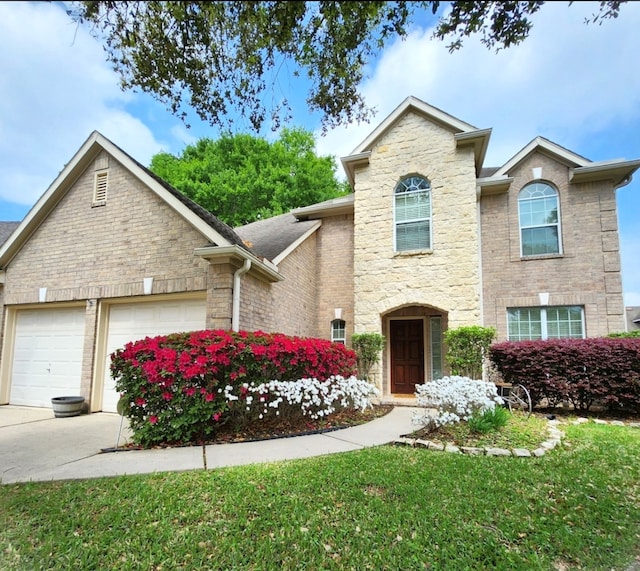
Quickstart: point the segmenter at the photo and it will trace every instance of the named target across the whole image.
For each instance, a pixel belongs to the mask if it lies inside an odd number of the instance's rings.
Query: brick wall
[[[93,378],[96,366],[97,338],[106,325],[98,323],[100,300],[144,295],[143,277],[154,277],[152,294],[206,291],[209,282],[214,284],[207,299],[208,326],[230,327],[230,285],[227,289],[229,264],[217,267],[194,255],[194,249],[207,245],[207,239],[107,153],[103,152],[75,182],[6,268],[4,286],[0,286],[0,310],[4,302],[4,311],[0,313],[3,333],[7,308],[14,305],[37,304],[43,308],[53,302],[70,302],[86,300],[85,323],[81,380],[81,392],[88,399],[99,380]],[[106,202],[103,206],[92,206],[93,200],[95,171],[108,168],[108,188]],[[9,367],[2,366],[0,384],[0,394],[8,395]],[[40,288],[46,288],[46,303],[39,303]]]
[[[509,175],[515,178],[508,192],[481,198],[483,301],[484,325],[497,327],[499,340],[507,339],[506,307],[540,306],[539,293],[549,293],[549,305],[580,305],[585,307],[586,335],[591,336],[605,335],[610,332],[624,330],[624,321],[615,196],[611,183],[597,183],[569,184],[569,168],[538,152],[525,160]],[[518,216],[518,192],[533,179],[532,168],[542,168],[542,180],[550,182],[559,192],[563,254],[556,256],[521,259],[520,254],[520,238]]]
[[[347,345],[350,345],[350,340],[354,330],[354,253],[353,249],[354,245],[353,214],[349,214],[324,218],[318,233],[317,258],[318,262],[317,275],[318,288],[316,336],[331,339],[331,323],[336,317],[336,309],[342,309],[340,319],[345,320]]]
[[[276,332],[307,337],[317,337],[316,319],[317,311],[317,286],[316,271],[317,241],[315,232],[280,263],[277,270],[285,279],[270,285],[252,276],[243,276],[241,287],[241,310],[240,328],[252,330],[260,329],[269,332]]]
[[[143,277],[154,277],[154,293],[206,290],[207,262],[193,255],[194,248],[206,245],[206,240],[159,198],[147,189],[113,158],[109,159],[109,180],[106,206],[92,207],[94,171],[91,167],[81,176],[6,269],[5,304],[37,303],[39,287],[47,287],[47,301],[63,301],[76,299],[118,297],[143,294]],[[106,156],[104,152],[97,165],[104,165]]]

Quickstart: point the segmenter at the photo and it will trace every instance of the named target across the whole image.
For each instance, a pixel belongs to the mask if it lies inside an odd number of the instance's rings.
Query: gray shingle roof
[[[500,169],[498,168],[500,167],[483,167],[481,170],[480,174],[480,178],[487,178],[491,176]]]
[[[0,245],[2,245],[9,237],[15,229],[21,223],[19,222],[10,221],[4,222],[0,221]]]
[[[258,221],[234,229],[236,233],[244,240],[254,253],[261,257],[273,260],[307,232],[312,227],[318,222],[314,220],[306,221],[299,221],[290,213],[289,213]]]

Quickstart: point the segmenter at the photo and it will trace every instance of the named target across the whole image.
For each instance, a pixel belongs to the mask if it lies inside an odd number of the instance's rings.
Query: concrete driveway
[[[159,472],[210,469],[254,463],[279,461],[345,452],[386,444],[416,429],[410,420],[418,409],[404,406],[395,407],[389,414],[365,424],[327,433],[254,442],[146,450],[124,450],[120,448],[131,438],[126,419],[118,442],[121,418],[118,414],[98,413],[66,418],[55,418],[51,409],[2,405],[0,409],[0,484],[7,484],[21,482],[91,478]]]
[[[0,407],[0,482],[7,483],[22,481],[46,479],[46,475],[66,467],[72,470],[73,464],[100,454],[102,450],[122,446],[130,436],[126,419],[123,424],[120,442],[116,443],[121,424],[121,418],[118,414],[102,413],[65,418],[56,418],[52,409],[6,405]]]

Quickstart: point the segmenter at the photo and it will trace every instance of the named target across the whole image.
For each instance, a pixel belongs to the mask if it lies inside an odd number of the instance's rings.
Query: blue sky
[[[598,2],[547,3],[534,17],[532,34],[522,45],[495,53],[483,47],[477,38],[467,40],[462,50],[450,55],[445,44],[431,39],[433,21],[417,25],[407,39],[394,42],[370,66],[362,90],[368,104],[378,111],[371,123],[336,129],[321,138],[318,117],[310,114],[298,96],[292,125],[317,131],[318,153],[339,157],[348,155],[371,130],[407,96],[413,95],[479,128],[493,128],[485,166],[500,166],[539,134],[593,161],[640,158],[640,78],[636,63],[640,48],[640,3],[623,4],[620,18],[597,25],[585,25],[583,20],[597,10]],[[191,115],[189,129],[149,96],[120,91],[118,79],[107,64],[101,46],[91,38],[87,30],[72,23],[60,5],[46,2],[0,2],[0,220],[21,220],[93,130],[98,130],[143,164],[148,164],[154,153],[165,151],[177,154],[200,137],[218,137],[218,132]],[[640,172],[631,183],[617,191],[625,304],[640,305]],[[290,86],[288,77],[279,77],[279,85]]]

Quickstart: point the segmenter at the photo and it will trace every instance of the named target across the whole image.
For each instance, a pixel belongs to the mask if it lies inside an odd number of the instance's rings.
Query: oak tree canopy
[[[366,65],[394,40],[405,37],[413,25],[426,24],[428,18],[437,17],[434,38],[449,41],[449,50],[460,50],[466,37],[479,35],[483,44],[489,49],[503,49],[524,41],[532,28],[531,16],[544,7],[544,1],[335,1],[130,1],[99,0],[72,2],[68,12],[74,21],[89,26],[93,35],[104,45],[107,58],[120,78],[122,88],[145,91],[165,105],[175,115],[185,120],[188,105],[204,122],[227,129],[233,128],[233,116],[242,117],[257,133],[266,124],[276,129],[291,119],[291,107],[278,85],[290,76],[305,78],[308,89],[306,102],[310,111],[320,113],[323,130],[347,123],[367,121],[372,112],[359,90],[366,73]],[[618,17],[622,1],[595,1],[596,11],[586,22],[592,23]]]

